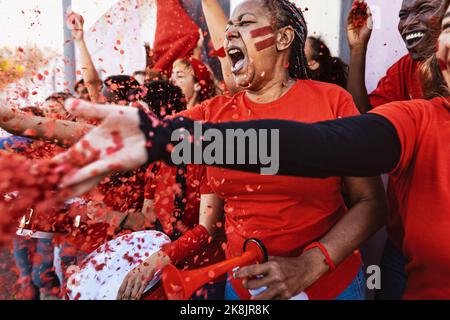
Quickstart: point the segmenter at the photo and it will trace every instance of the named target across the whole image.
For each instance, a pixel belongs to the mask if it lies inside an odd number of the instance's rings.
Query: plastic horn
[[[244,244],[244,253],[239,257],[234,258],[206,267],[194,270],[184,271],[179,270],[174,266],[170,264],[163,269],[162,280],[163,287],[166,295],[169,300],[187,300],[200,288],[206,284],[233,270],[238,267],[267,262],[268,258],[267,250],[261,241],[257,239],[247,239]]]

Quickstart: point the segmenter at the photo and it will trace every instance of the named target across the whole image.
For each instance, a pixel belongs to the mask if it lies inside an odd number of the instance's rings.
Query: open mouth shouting
[[[409,32],[405,32],[403,35],[403,38],[407,46],[408,51],[409,50],[413,49],[421,43],[425,36],[425,32],[423,31],[413,31]]]
[[[236,46],[231,46],[227,48],[227,53],[229,57],[231,64],[231,72],[235,74],[242,70],[246,65],[247,61],[245,51],[240,48]]]

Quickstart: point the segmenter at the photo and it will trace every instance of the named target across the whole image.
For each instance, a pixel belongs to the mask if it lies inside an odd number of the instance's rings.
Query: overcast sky
[[[22,46],[28,43],[37,45],[41,47],[50,47],[59,50],[63,42],[62,15],[62,0],[0,0],[0,46]],[[120,0],[72,0],[72,7],[74,11],[81,13],[84,16],[87,29],[110,8],[114,4]],[[231,0],[231,7],[233,8],[243,0]]]
[[[62,0],[0,0],[0,46],[16,46],[23,45],[27,43],[36,44],[42,47],[48,46],[56,49],[60,48],[63,42],[62,17]],[[91,26],[98,18],[102,16],[110,6],[119,0],[72,0],[72,4],[73,10],[81,13],[85,18],[87,27]]]

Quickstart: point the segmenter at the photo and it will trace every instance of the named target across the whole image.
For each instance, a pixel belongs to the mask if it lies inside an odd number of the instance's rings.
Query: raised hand
[[[349,46],[351,50],[357,50],[361,49],[365,51],[371,36],[373,28],[373,19],[372,14],[370,8],[364,0],[356,0],[353,5],[349,13],[348,17],[347,28],[348,40]]]
[[[127,171],[141,166],[147,162],[146,138],[140,128],[140,120],[137,108],[116,106],[117,105],[97,105],[80,100],[70,99],[66,101],[65,108],[71,113],[79,117],[103,120],[101,124],[93,129],[77,143],[66,152],[56,157],[55,161],[62,163],[70,163],[78,169],[64,178],[61,184],[62,188],[69,187],[75,190],[77,194],[82,194],[88,191],[107,175],[115,171]],[[155,122],[159,121],[154,117]]]
[[[66,21],[67,25],[70,30],[72,30],[72,36],[75,42],[76,41],[80,41],[84,39],[84,18],[79,14],[74,12],[70,12],[67,16]]]

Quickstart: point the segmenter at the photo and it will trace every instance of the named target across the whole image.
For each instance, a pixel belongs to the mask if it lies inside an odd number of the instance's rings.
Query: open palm
[[[96,105],[81,100],[69,99],[66,103],[66,110],[78,117],[103,120],[101,124],[93,129],[69,150],[56,158],[56,161],[71,163],[79,169],[65,178],[62,183],[61,187],[67,187],[76,188],[76,194],[82,194],[88,191],[107,175],[115,171],[128,171],[141,166],[146,163],[148,157],[146,149],[146,138],[139,127],[140,121],[137,108],[125,107],[110,105]]]
[[[348,41],[350,49],[367,48],[367,46],[371,36],[373,27],[373,18],[369,7],[367,7],[366,13],[368,18],[365,24],[361,27],[355,27],[353,19],[354,15],[353,16],[353,11],[350,11],[347,22],[347,29]],[[363,1],[359,1],[362,3]]]

